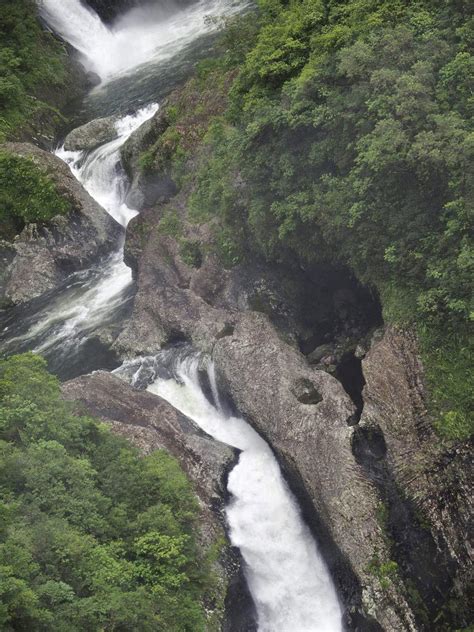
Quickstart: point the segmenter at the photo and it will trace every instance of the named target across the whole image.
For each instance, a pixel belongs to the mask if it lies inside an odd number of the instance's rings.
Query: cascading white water
[[[66,151],[62,146],[55,154],[68,164],[72,172],[92,197],[117,221],[123,226],[126,227],[131,218],[137,214],[136,210],[131,209],[125,204],[126,180],[119,168],[120,162],[120,149],[133,132],[154,115],[158,109],[158,104],[152,104],[143,108],[133,115],[127,115],[116,121],[115,125],[118,135],[116,139],[101,146],[90,153]]]
[[[52,300],[44,311],[36,314],[35,321],[29,329],[20,336],[9,340],[9,344],[15,344],[22,340],[38,340],[31,350],[44,354],[53,348],[59,349],[62,355],[67,355],[86,341],[88,333],[107,321],[108,316],[112,315],[121,305],[127,296],[126,291],[132,282],[131,270],[123,263],[123,239],[117,246],[117,250],[98,268],[77,275],[77,282],[73,282],[62,292]],[[61,148],[55,153],[68,164],[74,174],[93,198],[117,221],[125,227],[136,212],[125,204],[126,186],[126,178],[120,167],[120,149],[133,132],[156,113],[158,106],[154,103],[142,109],[134,115],[127,115],[116,122],[118,138],[87,154],[80,152],[68,152]]]
[[[210,403],[200,386],[198,370],[202,367],[202,359],[195,355],[181,355],[177,354],[173,371],[175,379],[155,378],[147,389],[160,396],[198,424],[208,434],[220,441],[242,450],[238,463],[229,475],[228,486],[232,499],[226,510],[232,543],[239,548],[246,563],[246,578],[257,609],[259,632],[340,632],[342,628],[342,612],[330,576],[309,529],[302,520],[296,501],[285,483],[277,462],[269,446],[243,419],[228,415],[221,406],[215,380],[213,363],[209,362],[207,368],[215,405]],[[166,360],[166,355],[177,352],[164,350],[161,355]],[[140,367],[135,375],[135,381],[139,379]],[[156,362],[161,363],[158,355]]]
[[[230,0],[201,0],[183,11],[170,14],[155,8],[135,9],[123,16],[110,28],[104,25],[98,15],[79,0],[38,0],[42,17],[55,32],[59,34],[76,49],[81,53],[86,66],[100,76],[104,81],[144,64],[171,58],[196,38],[215,29],[217,25],[213,19],[224,14],[228,15],[241,10],[237,3],[234,6]]]

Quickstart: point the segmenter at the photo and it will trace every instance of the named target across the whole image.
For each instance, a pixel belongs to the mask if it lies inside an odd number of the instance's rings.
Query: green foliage
[[[64,214],[70,209],[70,204],[57,193],[55,186],[49,177],[31,159],[11,154],[5,151],[0,151],[0,236],[7,237],[13,235],[26,224],[32,222],[44,222],[57,215]]]
[[[176,461],[160,450],[143,459],[126,441],[111,434],[107,428],[88,418],[75,416],[69,403],[61,400],[58,380],[47,373],[44,361],[32,353],[0,361],[0,533],[0,626],[2,630],[34,629],[39,631],[122,630],[177,632],[198,632],[206,629],[200,601],[211,581],[208,561],[199,552],[194,535],[198,505],[187,479]]]
[[[66,53],[63,46],[50,34],[43,30],[36,18],[37,9],[34,0],[3,0],[0,4],[0,141],[21,137],[26,129],[30,132],[36,128],[44,130],[53,121],[57,122],[61,117],[51,105],[67,80],[66,65]]]
[[[168,209],[164,214],[160,221],[158,226],[158,230],[160,234],[169,236],[177,238],[181,235],[182,229],[182,223],[180,218],[177,212],[172,209]]]
[[[419,327],[426,375],[431,395],[430,405],[436,428],[441,436],[451,440],[465,440],[474,434],[474,369],[473,360],[474,354],[473,339],[469,331],[462,331],[441,338],[426,327]]]
[[[181,258],[186,265],[197,268],[201,267],[202,261],[202,254],[200,242],[195,240],[190,240],[182,239],[180,245],[180,254]]]
[[[382,588],[388,589],[390,585],[398,576],[398,565],[395,561],[389,560],[384,562],[380,560],[379,555],[375,554],[369,562],[367,568],[368,572],[377,577],[380,581]]]
[[[259,1],[259,32],[248,37],[246,54],[235,53],[241,66],[230,91],[230,104],[223,118],[214,119],[205,138],[207,149],[191,201],[192,213],[199,221],[213,219],[217,235],[223,234],[236,252],[247,249],[274,261],[298,261],[303,265],[321,262],[348,266],[364,282],[379,288],[386,317],[393,322],[421,324],[433,336],[445,339],[445,349],[461,350],[449,342],[465,332],[472,314],[472,288],[474,249],[472,240],[473,176],[472,83],[474,79],[471,14],[463,2],[435,3],[425,0],[418,3],[358,0],[347,3],[300,0],[285,3],[274,0]],[[455,365],[466,366],[462,357],[451,357],[450,378],[446,374],[448,363],[439,356],[426,358],[432,372],[431,385],[438,383],[437,401],[454,399],[439,392],[461,376]],[[457,407],[448,407],[441,417],[450,437],[466,437],[470,411],[465,396]],[[468,383],[461,378],[459,390]]]

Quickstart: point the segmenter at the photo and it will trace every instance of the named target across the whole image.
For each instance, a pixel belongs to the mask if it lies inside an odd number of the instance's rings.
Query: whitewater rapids
[[[218,28],[220,17],[242,11],[242,3],[233,3],[228,0],[202,0],[191,5],[183,11],[170,11],[159,6],[133,9],[121,17],[110,27],[104,24],[93,10],[79,0],[40,0],[39,4],[41,16],[55,32],[59,34],[81,54],[81,60],[88,69],[96,73],[104,83],[142,65],[164,61],[175,56],[195,39]]]
[[[244,569],[249,588],[257,610],[259,632],[342,632],[342,611],[330,575],[309,529],[302,519],[298,506],[282,475],[280,468],[270,447],[246,421],[229,413],[217,388],[214,363],[206,357],[178,348],[163,351],[154,358],[142,359],[125,363],[116,373],[138,387],[149,384],[147,390],[163,398],[175,408],[197,423],[205,432],[219,441],[241,450],[239,461],[230,474],[227,486],[232,498],[226,509],[232,544],[240,549],[245,565]],[[211,403],[204,393],[198,375],[207,372],[207,382],[211,388]]]

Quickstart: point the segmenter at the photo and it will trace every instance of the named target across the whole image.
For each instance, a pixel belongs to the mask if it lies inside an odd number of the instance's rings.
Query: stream
[[[124,319],[133,300],[132,272],[123,263],[123,238],[110,257],[88,270],[73,274],[63,286],[29,304],[28,311],[13,310],[4,325],[0,340],[3,352],[10,353],[32,350],[45,356],[51,369],[63,379],[98,368],[114,369],[118,376],[161,397],[194,421],[209,435],[242,451],[228,479],[229,502],[226,509],[230,540],[241,551],[246,579],[255,604],[260,632],[340,632],[342,628],[342,610],[331,578],[313,537],[301,516],[296,500],[287,486],[271,448],[247,422],[230,411],[218,390],[213,361],[185,346],[164,350],[156,356],[128,361],[118,368],[109,365],[107,356],[94,355],[96,347],[90,345],[104,328]],[[113,111],[122,113],[116,124],[119,138],[89,153],[65,151],[61,146],[56,152],[95,200],[124,227],[136,212],[125,204],[128,182],[120,161],[120,148],[133,132],[158,111],[157,103],[170,88],[173,64],[176,59],[175,85],[180,81],[183,59],[194,60],[211,45],[217,23],[212,18],[237,12],[246,6],[219,0],[200,1],[180,11],[134,10],[123,16],[110,28],[104,25],[96,14],[78,0],[40,0],[42,18],[79,52],[86,67],[100,76],[103,82],[89,96],[86,110],[104,115]],[[210,393],[203,388],[200,378],[201,371],[206,371]],[[158,89],[161,68],[167,85]]]

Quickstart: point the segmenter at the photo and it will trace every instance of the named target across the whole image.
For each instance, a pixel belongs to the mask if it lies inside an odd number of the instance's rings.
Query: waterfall
[[[242,451],[238,463],[230,473],[228,484],[231,500],[226,510],[232,544],[239,548],[245,563],[245,576],[257,609],[259,632],[340,632],[342,628],[342,612],[329,573],[309,529],[302,519],[296,502],[283,477],[278,464],[268,444],[241,418],[229,414],[222,405],[215,380],[213,363],[185,349],[174,349],[161,352],[153,361],[147,359],[126,363],[115,373],[131,380],[133,384],[141,386],[151,381],[147,390],[158,395],[194,421],[207,433],[216,439]],[[207,380],[211,387],[213,404],[207,399],[200,385],[199,372],[208,371]]]
[[[123,239],[113,254],[98,266],[71,276],[67,285],[55,296],[50,298],[45,306],[23,320],[23,331],[10,337],[3,347],[6,352],[18,352],[28,349],[46,356],[53,366],[60,368],[77,356],[94,331],[110,322],[121,307],[129,298],[128,290],[132,282],[131,270],[123,262]],[[158,106],[153,104],[143,108],[133,115],[124,116],[116,122],[118,137],[88,154],[84,152],[69,152],[60,147],[55,153],[66,162],[75,176],[94,199],[115,219],[125,227],[136,212],[125,204],[127,185],[126,176],[121,167],[120,149],[133,132],[156,113]]]
[[[169,12],[155,8],[133,9],[123,16],[110,28],[103,24],[98,15],[79,0],[38,0],[40,13],[42,17],[51,28],[81,53],[82,60],[88,69],[96,73],[105,81],[145,64],[170,59],[199,36],[216,29],[218,25],[214,18],[240,11],[242,6],[232,4],[231,0],[202,0],[182,11]]]

